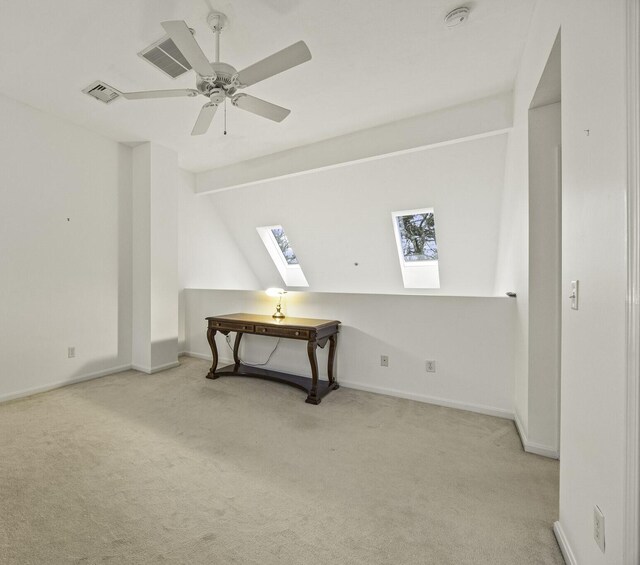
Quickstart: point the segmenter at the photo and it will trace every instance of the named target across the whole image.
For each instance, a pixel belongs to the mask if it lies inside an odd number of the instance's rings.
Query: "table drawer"
[[[241,322],[221,321],[214,320],[210,322],[210,327],[221,330],[241,331],[254,332],[254,326],[255,325]]]
[[[301,329],[289,328],[283,328],[264,326],[256,326],[255,330],[257,334],[291,338],[298,339],[309,339],[309,331]]]

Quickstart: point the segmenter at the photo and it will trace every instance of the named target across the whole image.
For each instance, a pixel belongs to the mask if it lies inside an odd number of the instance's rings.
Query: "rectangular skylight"
[[[405,288],[439,288],[438,250],[436,237],[434,209],[430,208],[417,209],[392,212],[392,219],[401,269]]]
[[[303,273],[297,257],[292,247],[282,226],[280,225],[266,226],[256,228],[270,256],[282,278],[286,286],[301,287],[308,287],[309,285]]]

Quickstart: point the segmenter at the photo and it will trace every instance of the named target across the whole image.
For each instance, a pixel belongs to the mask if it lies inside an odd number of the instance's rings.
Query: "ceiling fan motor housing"
[[[219,62],[210,62],[216,74],[215,80],[210,81],[197,74],[196,86],[197,90],[206,96],[211,97],[214,91],[222,91],[224,101],[224,94],[233,95],[237,89],[237,85],[233,78],[237,75],[236,69],[232,66],[228,64]]]

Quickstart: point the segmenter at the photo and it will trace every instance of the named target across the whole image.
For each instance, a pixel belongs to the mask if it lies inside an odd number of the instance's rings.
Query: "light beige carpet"
[[[558,564],[563,562],[550,528],[557,517],[558,463],[523,452],[512,422],[500,419],[342,388],[326,397],[320,406],[305,405],[302,391],[279,384],[240,378],[204,379],[208,363],[183,357],[181,367],[151,376],[129,371],[0,405],[0,564],[144,563],[281,565],[330,564],[489,564],[493,565]]]

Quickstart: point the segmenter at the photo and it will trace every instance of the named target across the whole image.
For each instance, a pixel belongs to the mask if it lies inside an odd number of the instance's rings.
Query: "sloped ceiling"
[[[561,102],[561,38],[560,33],[558,33],[545,67],[530,105],[530,109]]]
[[[309,283],[309,290],[317,292],[397,293],[485,296],[493,294],[499,231],[500,205],[503,192],[506,133],[484,138],[337,168],[227,191],[201,195],[193,194],[192,199],[216,210],[215,219],[223,222],[237,245],[238,252],[255,274],[261,288],[283,286],[283,282],[270,259],[256,230],[256,226],[283,225]],[[437,290],[404,290],[392,226],[391,211],[434,207],[438,245],[441,288]],[[215,261],[216,269],[223,273],[231,268],[230,260],[216,251],[217,239],[202,237],[191,242],[190,253]],[[213,269],[208,279],[195,271],[182,273],[185,287],[219,288],[221,283]],[[239,279],[236,288],[244,288]]]
[[[152,141],[178,151],[180,165],[190,171],[204,171],[510,90],[513,83],[534,4],[533,0],[476,0],[466,3],[473,9],[468,24],[451,31],[443,25],[443,16],[460,3],[450,0],[404,0],[395,3],[378,0],[181,0],[65,0],[59,3],[36,0],[3,0],[2,15],[0,92],[123,142]],[[205,22],[211,8],[227,13],[231,24],[223,33],[221,59],[242,68],[302,38],[313,52],[313,61],[252,87],[251,93],[292,109],[292,115],[280,125],[228,107],[227,136],[222,135],[222,111],[208,134],[195,138],[188,135],[204,98],[139,101],[118,100],[107,107],[81,93],[82,88],[99,78],[122,90],[137,90],[193,87],[193,72],[172,81],[135,54],[163,35],[160,21],[183,18],[194,30],[206,53],[213,55],[213,37]]]

